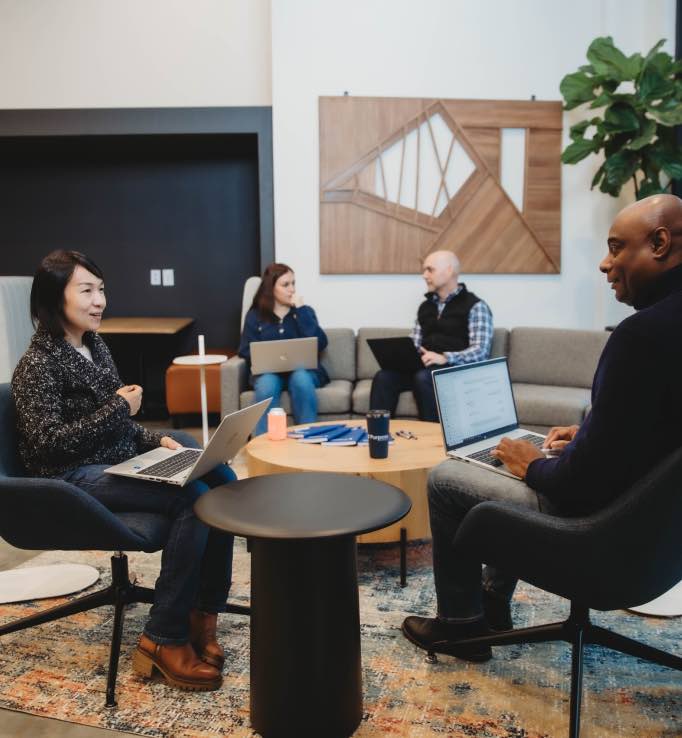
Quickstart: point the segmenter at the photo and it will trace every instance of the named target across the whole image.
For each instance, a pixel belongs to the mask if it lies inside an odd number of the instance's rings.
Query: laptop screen
[[[519,427],[506,359],[501,358],[477,363],[450,367],[435,371],[432,376],[446,447],[450,450],[513,430]]]

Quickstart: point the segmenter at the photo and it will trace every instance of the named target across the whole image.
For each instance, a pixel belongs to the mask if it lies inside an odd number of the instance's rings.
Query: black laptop
[[[380,338],[367,339],[367,343],[382,369],[403,372],[415,372],[425,367],[411,337],[405,336],[398,337]]]

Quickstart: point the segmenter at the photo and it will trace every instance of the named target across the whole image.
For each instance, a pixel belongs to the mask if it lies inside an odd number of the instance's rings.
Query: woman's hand
[[[292,296],[291,306],[294,308],[298,308],[302,307],[305,303],[304,298],[300,294],[296,293]]]
[[[134,416],[140,409],[142,397],[142,387],[138,385],[127,385],[118,389],[116,393],[125,399],[129,406],[130,416]]]
[[[160,441],[160,446],[167,448],[171,450],[176,450],[182,447],[180,443],[179,443],[169,436],[163,436]]]

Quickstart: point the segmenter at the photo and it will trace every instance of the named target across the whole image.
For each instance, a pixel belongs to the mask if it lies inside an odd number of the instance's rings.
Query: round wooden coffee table
[[[291,472],[334,472],[369,477],[395,486],[404,491],[412,502],[412,510],[402,521],[376,532],[358,536],[358,543],[387,543],[430,538],[426,484],[429,470],[446,458],[439,424],[412,420],[391,420],[390,431],[396,440],[389,448],[388,459],[370,459],[367,446],[331,447],[300,443],[294,439],[270,441],[265,434],[252,439],[246,447],[246,454],[249,476]],[[365,426],[364,418],[337,421],[352,426]],[[417,439],[407,439],[396,436],[396,432],[401,430],[410,431]],[[316,425],[326,425],[331,421],[325,421]],[[404,533],[401,539],[401,528]]]

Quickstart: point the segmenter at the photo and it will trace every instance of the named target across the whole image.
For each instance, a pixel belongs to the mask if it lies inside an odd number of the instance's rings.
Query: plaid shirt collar
[[[425,293],[425,298],[435,303],[440,303],[444,305],[448,303],[453,299],[459,294],[460,294],[466,285],[463,283],[459,283],[456,289],[448,294],[445,299],[441,301],[439,297],[437,292],[431,292]]]

